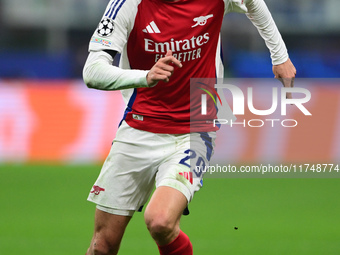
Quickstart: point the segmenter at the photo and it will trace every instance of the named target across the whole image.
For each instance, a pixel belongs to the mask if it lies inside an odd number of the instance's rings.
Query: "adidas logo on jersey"
[[[146,29],[141,30],[145,33],[161,33],[159,29],[154,21],[153,21],[148,25],[147,25]]]

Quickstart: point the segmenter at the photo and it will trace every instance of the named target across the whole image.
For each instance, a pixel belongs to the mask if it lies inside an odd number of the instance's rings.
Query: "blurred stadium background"
[[[82,68],[87,56],[88,43],[109,0],[0,0],[0,183],[1,187],[0,254],[84,254],[92,234],[94,206],[86,201],[87,194],[108,151],[123,112],[124,106],[119,92],[104,92],[87,89],[81,79]],[[340,254],[340,227],[339,178],[318,178],[317,174],[305,178],[227,178],[206,178],[203,191],[198,193],[191,205],[191,216],[183,219],[183,228],[191,237],[197,254]],[[312,100],[306,105],[313,115],[307,118],[296,109],[291,109],[287,117],[299,120],[299,126],[293,129],[279,127],[221,129],[213,162],[221,164],[258,164],[268,162],[273,164],[290,163],[340,163],[340,79],[340,17],[338,13],[340,2],[336,0],[266,0],[289,50],[290,56],[298,71],[296,86],[308,88],[312,94]],[[222,35],[226,76],[230,78],[272,78],[270,58],[262,39],[246,17],[241,14],[228,14],[224,21]],[[157,254],[157,249],[148,235],[141,214],[137,214],[128,228],[122,247],[121,254]],[[271,97],[262,97],[258,105],[269,106]],[[267,82],[261,80],[252,81],[260,87]]]

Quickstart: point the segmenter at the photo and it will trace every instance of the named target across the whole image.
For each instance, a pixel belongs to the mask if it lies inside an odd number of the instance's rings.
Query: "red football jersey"
[[[195,111],[200,111],[200,97],[194,105],[190,104],[190,78],[215,78],[223,72],[220,54],[220,31],[228,0],[181,0],[174,2],[163,0],[111,0],[105,12],[102,21],[91,40],[90,50],[106,49],[110,48],[122,53],[120,67],[133,69],[148,70],[171,49],[173,56],[182,62],[183,68],[176,68],[168,83],[160,82],[153,88],[139,88],[122,92],[127,104],[124,118],[131,127],[151,132],[172,134],[216,130],[211,124],[206,124],[205,119],[198,120],[199,124],[190,126],[190,119]],[[212,119],[216,117],[216,110],[212,100],[207,103],[213,106],[208,108],[208,118]]]

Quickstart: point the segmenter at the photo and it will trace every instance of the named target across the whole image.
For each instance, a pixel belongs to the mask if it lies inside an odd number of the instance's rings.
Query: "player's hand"
[[[146,78],[148,83],[149,87],[153,87],[154,86],[160,81],[168,82],[174,71],[175,67],[176,66],[180,68],[182,67],[182,66],[181,62],[174,57],[171,50],[170,50],[166,53],[165,57],[159,59],[151,69],[148,73]]]
[[[279,65],[274,65],[273,68],[273,72],[275,76],[275,78],[280,80],[282,83],[284,87],[293,87],[294,85],[294,79],[296,74],[296,70],[293,64],[289,58],[287,61]],[[292,97],[291,93],[287,93],[287,98],[291,99]]]

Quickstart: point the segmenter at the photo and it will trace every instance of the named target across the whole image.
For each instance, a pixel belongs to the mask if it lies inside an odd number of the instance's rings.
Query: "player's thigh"
[[[188,202],[186,198],[183,193],[174,188],[165,186],[161,186],[156,189],[153,194],[151,198],[145,211],[145,217],[156,218],[154,217],[150,217],[151,215],[159,218],[159,224],[169,224],[172,228],[178,223],[181,216],[183,212],[186,207]]]
[[[187,199],[188,204],[192,200],[194,193],[202,187],[203,183],[203,176],[205,167],[209,165],[210,160],[213,153],[214,143],[216,135],[214,131],[207,133],[196,133],[188,134],[187,136],[179,137],[175,151],[160,165],[156,177],[156,187],[166,186],[179,190]]]
[[[118,132],[115,140],[112,145],[111,150],[102,168],[101,172],[94,185],[92,190],[89,195],[88,200],[106,208],[122,210],[126,211],[123,215],[128,215],[127,211],[137,211],[145,204],[153,189],[154,183],[154,178],[157,166],[153,157],[153,147],[148,143],[152,137],[152,133],[137,130],[127,126],[124,122]]]

